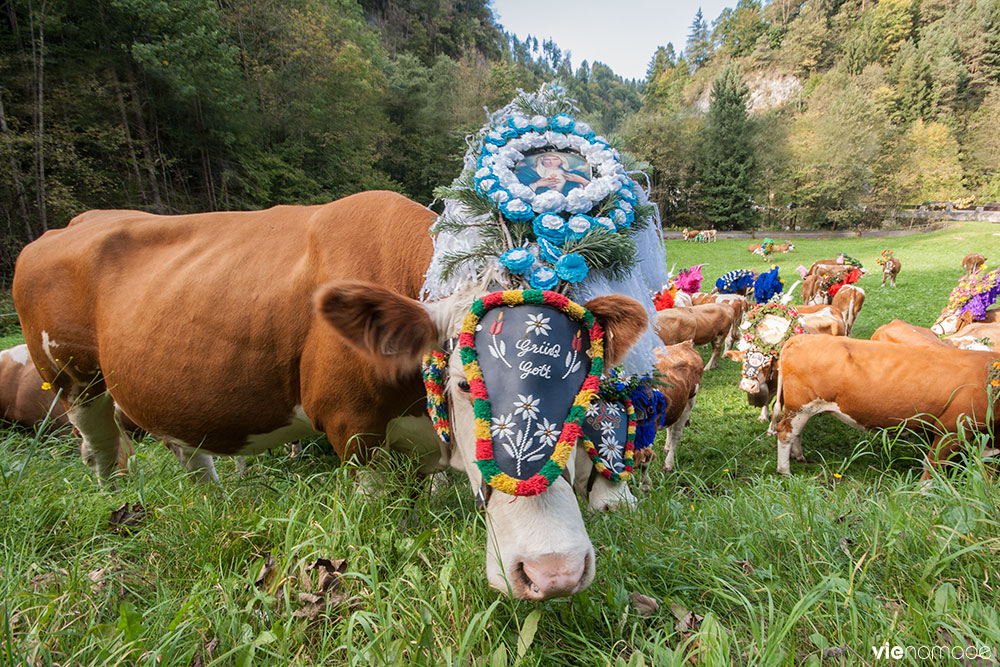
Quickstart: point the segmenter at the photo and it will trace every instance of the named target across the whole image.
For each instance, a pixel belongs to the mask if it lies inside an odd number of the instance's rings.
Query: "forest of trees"
[[[798,224],[853,224],[863,206],[970,197],[1000,200],[1000,0],[759,0],[741,0],[709,24],[698,10],[682,53],[669,44],[653,53],[646,81],[625,81],[604,64],[583,62],[577,69],[553,41],[507,34],[482,0],[0,0],[0,275],[8,277],[22,244],[89,208],[125,207],[172,213],[327,201],[365,188],[390,188],[429,204],[434,189],[458,175],[467,135],[484,122],[484,110],[508,103],[519,87],[531,91],[547,80],[559,80],[580,104],[582,117],[646,162],[666,224],[753,227],[769,216],[760,211],[788,211]]]

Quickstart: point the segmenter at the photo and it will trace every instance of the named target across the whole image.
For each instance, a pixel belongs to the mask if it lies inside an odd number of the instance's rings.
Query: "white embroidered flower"
[[[601,457],[609,467],[612,467],[621,460],[621,453],[618,447],[617,438],[613,435],[603,438],[598,446],[598,450]]]
[[[511,435],[515,426],[513,415],[509,414],[492,418],[491,432],[494,438],[498,438]]]
[[[539,423],[538,427],[533,435],[541,441],[541,443],[547,446],[551,446],[556,443],[560,434],[560,424],[549,422],[547,418],[543,418],[542,422]]]
[[[566,197],[562,194],[554,190],[550,190],[540,194],[537,194],[532,202],[532,207],[536,213],[557,213],[565,210],[566,201]]]
[[[606,439],[606,438],[610,437],[611,439],[615,439],[615,426],[613,421],[609,420],[602,420],[600,423],[600,429],[602,433],[602,437]]]
[[[587,407],[585,413],[587,418],[593,417],[598,415],[600,411],[600,406],[599,402],[595,400],[590,403]]]
[[[540,399],[536,399],[530,394],[526,396],[518,394],[518,400],[514,401],[515,415],[521,415],[526,419],[533,419],[537,416]]]
[[[612,416],[619,416],[622,412],[622,411],[617,403],[613,403],[609,402],[607,405],[607,413]]]
[[[529,315],[526,325],[528,333],[532,333],[536,335],[547,336],[551,328],[549,325],[550,317],[545,317],[541,314],[536,315]]]

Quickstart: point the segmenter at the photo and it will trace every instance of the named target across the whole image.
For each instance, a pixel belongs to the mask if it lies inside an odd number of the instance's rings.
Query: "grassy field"
[[[238,479],[233,462],[219,463],[222,485],[195,485],[183,476],[165,447],[150,441],[139,444],[128,475],[114,492],[99,491],[70,436],[3,431],[0,495],[0,664],[236,665],[391,664],[464,665],[760,665],[879,664],[871,648],[886,643],[910,649],[899,664],[965,664],[948,656],[971,647],[1000,652],[1000,511],[996,483],[974,453],[969,464],[923,488],[918,482],[922,445],[889,433],[862,434],[824,416],[811,421],[802,440],[808,464],[794,464],[791,479],[775,476],[775,445],[737,387],[738,365],[727,360],[707,376],[678,455],[679,473],[652,472],[653,488],[632,512],[588,516],[588,528],[598,554],[598,575],[590,589],[572,599],[536,604],[509,600],[486,587],[484,567],[485,526],[464,480],[454,473],[449,484],[389,482],[382,497],[359,497],[352,476],[319,441],[294,461],[277,452],[252,461],[248,478]],[[789,285],[795,266],[846,252],[874,271],[860,282],[868,296],[854,332],[860,338],[894,317],[929,326],[961,273],[960,260],[970,250],[1000,261],[1000,225],[965,224],[926,235],[891,239],[803,240],[791,255],[777,257]],[[699,244],[670,241],[667,260],[681,267],[705,261],[706,286],[733,267],[768,268],[739,241]],[[343,582],[323,607],[312,598],[318,571],[306,569],[318,558],[345,559]],[[888,247],[903,261],[897,289],[880,289],[875,257]],[[111,512],[126,503],[142,505],[132,527],[110,524]],[[642,616],[630,600],[633,591],[657,600],[659,609]],[[254,584],[270,556],[275,562],[259,586]]]

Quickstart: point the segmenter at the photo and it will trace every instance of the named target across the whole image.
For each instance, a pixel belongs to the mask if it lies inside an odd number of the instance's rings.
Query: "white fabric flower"
[[[544,131],[548,126],[548,121],[546,117],[542,115],[536,115],[531,118],[530,122],[533,127],[540,131]]]
[[[487,176],[491,174],[491,169],[485,166],[475,171],[474,177],[477,179],[485,178]]]
[[[536,399],[531,395],[526,395],[518,394],[518,400],[514,401],[515,415],[522,415],[524,419],[533,419],[537,416],[540,399]]]
[[[548,143],[558,149],[566,149],[569,145],[569,137],[565,134],[553,131],[549,131],[545,133],[545,137]]]
[[[518,129],[523,129],[527,127],[530,123],[528,118],[520,114],[513,114],[510,120],[512,125]]]
[[[529,144],[532,148],[538,148],[542,147],[546,145],[547,141],[544,134],[538,133],[528,133],[522,137],[527,140]]]
[[[528,210],[529,206],[527,203],[520,199],[511,199],[507,205],[507,209],[513,212],[520,212]]]
[[[582,216],[578,215],[570,218],[567,223],[569,227],[574,233],[582,235],[590,230],[590,221]]]
[[[532,191],[530,187],[524,185],[519,182],[512,185],[508,188],[513,196],[526,201],[530,201],[534,199],[535,195],[534,191]]]
[[[617,227],[611,219],[607,217],[600,217],[596,219],[596,223],[600,225],[606,229],[611,232],[617,232]]]
[[[502,189],[497,189],[490,193],[489,197],[492,201],[498,205],[502,204],[510,200],[511,198],[510,194],[506,190]]]
[[[501,185],[508,188],[512,185],[519,182],[514,172],[508,169],[505,169],[500,171],[497,176]]]
[[[587,195],[584,188],[573,188],[566,196],[566,210],[571,213],[586,213],[593,207],[594,203]]]
[[[574,132],[579,135],[585,135],[592,131],[592,128],[586,123],[581,121],[577,121],[575,125]]]
[[[536,195],[532,203],[533,210],[537,213],[557,213],[565,210],[566,204],[566,197],[557,191],[551,190]]]
[[[549,317],[545,317],[541,314],[529,315],[526,325],[527,329],[526,328],[527,333],[531,333],[543,336],[548,336],[548,332],[552,329],[549,325],[550,319]]]

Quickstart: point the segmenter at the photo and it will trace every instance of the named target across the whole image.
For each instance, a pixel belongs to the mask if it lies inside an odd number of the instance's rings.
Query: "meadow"
[[[511,600],[486,586],[484,567],[485,524],[464,478],[449,473],[450,484],[411,481],[402,462],[388,460],[384,495],[359,496],[350,466],[341,465],[321,438],[294,460],[278,449],[251,462],[247,477],[240,478],[232,461],[219,462],[220,485],[196,485],[186,478],[167,449],[150,439],[138,443],[128,473],[112,492],[99,490],[70,434],[4,429],[0,449],[0,664],[21,665],[397,665],[759,665],[880,664],[872,648],[888,645],[912,649],[894,664],[958,664],[957,652],[1000,653],[1000,510],[996,480],[973,446],[964,462],[926,486],[919,483],[924,443],[892,432],[861,433],[825,416],[811,421],[802,439],[807,464],[793,464],[791,478],[775,476],[775,444],[737,386],[739,366],[727,360],[707,374],[671,476],[652,468],[652,488],[633,511],[587,515],[588,529],[597,552],[597,577],[589,589],[571,599],[534,603]],[[766,262],[746,251],[746,240],[701,244],[667,241],[668,264],[705,263],[706,288],[730,268],[779,266],[789,286],[796,266],[847,252],[873,271],[859,283],[868,293],[853,335],[863,338],[894,317],[929,327],[961,274],[960,258],[974,250],[1000,261],[1000,225],[966,223],[928,234],[886,239],[801,240],[793,252]],[[897,289],[883,288],[876,256],[889,247],[903,263]],[[341,574],[331,590],[317,595],[320,557]],[[16,331],[2,340],[4,347],[20,342]],[[126,503],[132,516],[111,515]],[[894,387],[871,387],[874,395]]]

